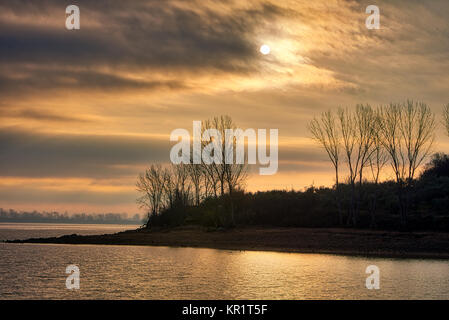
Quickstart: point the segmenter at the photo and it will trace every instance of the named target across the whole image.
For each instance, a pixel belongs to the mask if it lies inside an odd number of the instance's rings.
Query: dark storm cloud
[[[94,84],[99,88],[120,85],[143,88],[153,83],[131,83],[127,80],[106,76],[98,71],[98,67],[119,68],[126,70],[142,70],[160,72],[182,70],[186,72],[201,72],[250,73],[256,70],[258,55],[252,43],[255,26],[290,13],[273,5],[260,4],[250,9],[235,9],[231,14],[201,6],[201,2],[187,1],[77,1],[81,14],[81,30],[69,31],[65,29],[65,4],[59,1],[19,1],[9,2],[1,1],[0,11],[10,18],[0,23],[0,65],[13,69],[25,65],[39,65],[38,69],[31,70],[19,80],[13,81],[14,70],[3,76],[1,80],[1,89],[10,91],[17,87],[21,88],[34,86],[35,81],[43,80],[41,86],[51,87],[65,85],[59,79],[60,73],[79,82],[88,82],[87,86]],[[81,67],[89,70],[87,73],[68,71],[67,67]],[[179,88],[177,83],[169,88]],[[51,23],[56,19],[60,24]],[[49,23],[41,22],[47,18]],[[22,86],[17,82],[25,82]]]
[[[159,89],[175,89],[186,88],[183,82],[174,80],[160,81],[149,81],[129,79],[115,75],[92,71],[72,71],[50,70],[22,70],[25,76],[20,78],[10,77],[8,74],[0,75],[0,92],[7,94],[12,94],[30,91],[39,92],[42,90],[55,90],[63,88],[70,89],[97,89],[110,90],[121,89],[125,90],[132,89],[144,89],[148,91]]]
[[[111,178],[136,174],[135,168],[130,168],[125,166],[141,165],[151,162],[165,162],[169,161],[170,142],[140,137],[88,135],[51,134],[40,134],[23,131],[0,129],[0,176],[42,177],[76,177]]]
[[[20,130],[0,129],[0,148],[2,152],[0,156],[0,176],[33,177],[81,177],[104,178],[119,178],[123,176],[135,175],[148,164],[154,162],[169,162],[169,152],[174,143],[167,140],[154,139],[135,136],[92,135],[52,134],[33,133]],[[279,153],[279,159],[281,163],[279,167],[281,171],[312,171],[326,162],[326,157],[320,149],[312,150],[305,148],[281,147]]]
[[[41,111],[37,109],[18,109],[8,108],[8,106],[0,106],[0,117],[5,118],[19,118],[30,119],[40,121],[50,121],[71,123],[72,122],[92,122],[88,119],[76,116],[72,116],[46,111]]]

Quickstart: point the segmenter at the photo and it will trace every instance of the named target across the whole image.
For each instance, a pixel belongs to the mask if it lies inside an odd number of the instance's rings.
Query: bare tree
[[[448,136],[449,134],[449,103],[445,105],[444,108],[443,114],[444,118],[444,122],[447,132]]]
[[[381,136],[380,132],[381,128],[381,120],[378,109],[375,113],[375,120],[373,124],[374,129],[373,134],[373,151],[369,158],[369,166],[374,187],[372,191],[369,196],[369,210],[371,218],[370,227],[375,228],[376,226],[376,213],[378,193],[378,188],[380,177],[381,172],[385,166],[388,162],[388,156],[382,144]]]
[[[137,200],[140,207],[146,209],[148,214],[148,219],[153,215],[157,215],[164,209],[165,203],[165,191],[168,180],[168,176],[166,170],[160,165],[152,165],[145,172],[139,175],[138,180],[136,184],[137,189],[142,195]]]
[[[339,125],[342,137],[343,151],[349,174],[348,179],[350,186],[351,194],[347,220],[348,225],[356,220],[355,213],[355,192],[357,177],[359,172],[360,156],[359,150],[356,150],[357,142],[357,132],[355,119],[349,110],[340,108],[338,111],[338,115]]]
[[[235,224],[234,211],[234,195],[235,191],[239,189],[243,189],[244,184],[248,176],[248,171],[247,156],[245,155],[244,159],[244,163],[238,163],[237,158],[237,141],[240,137],[238,132],[237,136],[233,136],[231,141],[226,141],[228,147],[224,148],[225,158],[232,159],[232,163],[224,163],[225,177],[225,182],[226,182],[229,195],[231,210],[231,221],[233,225]]]
[[[229,116],[223,116],[212,119],[215,126],[215,128],[219,130],[222,138],[222,157],[223,161],[221,165],[214,167],[220,169],[216,172],[220,178],[222,188],[221,190],[222,196],[224,191],[223,183],[225,183],[229,195],[230,203],[231,223],[235,226],[234,207],[234,192],[243,186],[247,178],[248,167],[247,158],[245,155],[242,163],[237,162],[237,142],[241,133],[236,132],[237,127],[233,121]],[[227,134],[228,130],[234,130],[232,135]]]
[[[355,111],[351,112],[348,108],[344,109],[340,108],[338,112],[339,127],[342,138],[343,152],[348,168],[349,175],[348,178],[351,192],[350,201],[348,212],[347,224],[357,225],[358,213],[362,196],[362,192],[363,172],[364,168],[368,166],[369,159],[374,150],[373,146],[374,140],[374,133],[375,113],[369,105],[357,105]]]
[[[194,163],[187,165],[187,170],[193,187],[194,195],[194,202],[196,206],[199,206],[202,198],[202,194],[203,190],[207,194],[206,187],[203,183],[207,181],[204,180],[205,174],[204,167],[200,164],[192,164]]]
[[[358,172],[358,177],[359,183],[356,202],[353,214],[353,224],[356,225],[360,208],[360,204],[363,194],[363,176],[364,170],[369,164],[370,159],[375,150],[375,145],[374,147],[376,132],[376,112],[372,109],[370,105],[357,105],[356,108],[354,118],[354,122],[356,137],[356,148],[357,152],[356,161]]]
[[[136,185],[138,190],[141,194],[137,201],[141,208],[146,208],[148,215],[147,228],[151,217],[159,215],[162,211],[180,206],[186,207],[192,204],[192,181],[190,178],[188,165],[184,164],[173,165],[166,167],[152,164],[145,172],[139,175]]]
[[[232,194],[236,189],[241,188],[247,179],[248,169],[248,154],[237,154],[244,150],[238,150],[238,143],[240,142],[244,145],[245,141],[244,140],[245,137],[242,130],[236,130],[236,126],[232,125],[232,120],[225,123],[228,127],[220,130],[225,131],[225,142],[223,150],[223,159],[228,161],[224,161],[225,180],[229,194]],[[227,129],[233,130],[232,133],[226,134]]]
[[[415,103],[410,100],[402,104],[391,104],[380,109],[381,119],[381,142],[388,154],[398,187],[398,194],[401,211],[401,223],[404,227],[407,222],[407,218],[409,199],[409,190],[413,182],[417,169],[430,154],[434,140],[435,120],[434,115],[426,104],[421,102]]]
[[[335,116],[329,111],[322,113],[319,119],[315,118],[310,122],[308,130],[312,133],[313,137],[325,150],[334,167],[335,175],[336,202],[338,207],[339,221],[340,225],[343,224],[343,219],[341,206],[341,202],[339,194],[339,170],[341,146],[341,137],[335,122]]]
[[[221,163],[217,164],[212,162],[211,166],[214,171],[216,177],[219,182],[220,188],[220,193],[223,197],[226,191],[226,181],[227,171],[231,169],[229,169],[230,164],[225,163],[226,153],[225,147],[226,143],[226,129],[235,129],[236,127],[232,120],[229,116],[221,116],[219,117],[215,117],[205,122],[207,129],[216,129],[219,134],[219,139],[222,139],[218,143],[222,146],[221,151]]]
[[[176,205],[180,204],[183,206],[189,205],[190,195],[190,183],[189,176],[188,165],[182,163],[176,165],[172,164],[170,168],[166,170],[166,176],[165,191],[168,198],[168,203],[167,207],[172,208]]]
[[[214,162],[207,164],[202,161],[202,166],[205,173],[205,176],[207,180],[207,185],[209,185],[213,194],[217,199],[219,191],[221,189],[221,194],[224,195],[224,172],[220,166],[221,165]],[[216,125],[210,118],[202,123],[202,131],[201,129],[202,135],[207,130],[212,129],[216,129]],[[201,141],[202,149],[210,142],[206,141]],[[214,121],[217,122],[219,121]]]
[[[203,164],[201,164],[201,168],[203,172],[202,181],[202,183],[204,187],[204,198],[213,197],[217,198],[218,196],[218,190],[216,178],[214,172],[214,170],[209,166],[207,166]]]
[[[367,167],[372,154],[375,152],[376,130],[378,129],[376,126],[377,121],[378,121],[376,113],[371,107],[370,105],[357,105],[355,113],[355,122],[354,120],[357,143],[357,153],[359,176],[359,185],[361,185],[363,180],[363,171],[365,167]]]

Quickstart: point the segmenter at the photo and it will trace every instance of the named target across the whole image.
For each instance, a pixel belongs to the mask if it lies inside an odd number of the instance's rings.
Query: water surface
[[[6,240],[10,240],[46,237],[55,237],[70,234],[90,235],[121,232],[120,231],[135,229],[139,227],[138,225],[103,224],[79,224],[57,223],[0,223],[0,241]]]
[[[354,257],[320,254],[280,253],[256,251],[233,251],[209,249],[138,246],[25,244],[12,244],[0,243],[0,299],[281,299],[449,299],[449,263],[445,260],[391,259]],[[368,290],[365,286],[365,270],[368,265],[377,265],[380,269],[380,290]],[[67,290],[65,283],[66,277],[65,270],[69,264],[76,264],[80,270],[80,290]],[[75,233],[86,232],[79,229]]]

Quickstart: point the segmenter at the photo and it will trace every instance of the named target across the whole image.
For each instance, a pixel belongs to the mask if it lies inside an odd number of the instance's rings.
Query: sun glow
[[[269,46],[265,44],[263,44],[260,48],[260,52],[264,55],[265,55],[269,54],[271,50]]]

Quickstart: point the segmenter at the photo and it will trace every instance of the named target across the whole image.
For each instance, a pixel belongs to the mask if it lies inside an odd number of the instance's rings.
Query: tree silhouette
[[[381,107],[380,111],[381,119],[381,131],[382,143],[389,156],[390,163],[393,170],[398,188],[398,194],[401,213],[401,222],[404,227],[407,222],[407,218],[409,203],[409,191],[416,173],[416,170],[430,154],[434,139],[435,121],[434,115],[426,104],[421,102],[415,103],[409,99],[406,103],[400,104],[392,104]]]
[[[145,172],[139,175],[136,185],[141,195],[137,200],[141,208],[147,210],[149,219],[155,217],[168,210],[176,210],[181,211],[190,206],[200,206],[202,200],[212,196],[217,199],[227,200],[232,225],[235,225],[234,208],[234,195],[236,191],[242,189],[247,178],[247,158],[241,163],[236,163],[237,149],[237,141],[240,137],[238,133],[230,142],[225,139],[228,128],[233,130],[237,128],[229,116],[220,116],[204,121],[201,130],[201,136],[208,128],[217,130],[221,145],[220,162],[205,163],[200,154],[201,163],[181,164],[166,166],[152,164]],[[231,163],[225,162],[227,153],[231,153],[232,159]],[[209,141],[202,140],[201,144],[202,148],[214,141]],[[192,152],[202,152],[197,149]]]
[[[314,118],[310,123],[308,129],[312,133],[313,137],[325,150],[334,167],[335,173],[335,178],[336,200],[338,208],[339,220],[340,225],[343,224],[343,218],[339,193],[339,170],[341,147],[341,135],[337,128],[335,116],[330,110],[321,114],[320,118]]]
[[[444,118],[444,122],[448,136],[449,134],[449,102],[448,104],[444,106],[444,110],[443,114]]]

